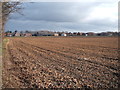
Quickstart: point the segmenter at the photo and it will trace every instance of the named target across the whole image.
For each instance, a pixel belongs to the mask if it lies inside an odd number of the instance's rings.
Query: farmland
[[[77,87],[104,88],[117,88],[118,86],[118,78],[119,74],[118,69],[119,64],[118,63],[118,38],[116,37],[16,37],[12,38],[8,38],[7,37],[8,41],[4,47],[3,69],[3,87],[8,88],[19,88],[19,87],[23,88],[27,87],[28,88],[39,88],[43,87],[50,88],[55,88],[68,87],[73,88]]]

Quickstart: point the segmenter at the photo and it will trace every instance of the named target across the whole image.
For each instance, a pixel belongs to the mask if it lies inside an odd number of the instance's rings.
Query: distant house
[[[20,33],[20,36],[24,36],[24,34],[22,30]]]
[[[85,36],[88,36],[88,33],[85,33]]]
[[[108,33],[107,32],[103,32],[102,31],[101,36],[108,36]]]
[[[86,33],[82,33],[82,36],[86,36]]]
[[[107,32],[108,37],[109,36],[113,36],[113,32]]]
[[[12,36],[12,33],[5,33],[5,36],[10,37]]]
[[[73,32],[73,36],[77,36],[77,32]]]
[[[82,32],[78,32],[77,34],[78,36],[82,36],[84,34]]]
[[[54,36],[59,36],[59,34],[58,33],[54,33]]]
[[[67,34],[66,33],[62,33],[61,36],[67,36]]]
[[[30,33],[25,33],[24,36],[27,37],[32,36],[32,34]]]
[[[95,35],[100,36],[101,36],[101,33],[98,33]]]
[[[60,35],[58,36],[61,36],[62,32],[56,32]]]
[[[39,31],[37,32],[36,32],[32,35],[37,36],[54,36],[54,32],[50,31]]]
[[[67,34],[67,36],[72,36],[72,33],[70,32],[65,34]]]
[[[15,36],[20,36],[20,34],[21,33],[17,32],[16,31]]]
[[[6,31],[4,34],[3,32],[4,36],[11,37],[12,35],[12,31]]]
[[[87,36],[95,36],[95,33],[91,32],[86,33],[89,35]]]

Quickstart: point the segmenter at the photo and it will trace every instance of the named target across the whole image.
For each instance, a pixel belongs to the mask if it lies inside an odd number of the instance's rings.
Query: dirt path
[[[11,38],[6,48],[6,54],[4,58],[3,67],[4,67],[3,80],[3,86],[8,88],[9,87],[15,87],[13,88],[21,87],[25,87],[29,88],[33,87],[37,88],[44,87],[51,87],[55,88],[55,87],[59,88],[64,87],[72,87],[70,88],[81,87],[102,88],[113,88],[117,87],[118,83],[118,71],[117,66],[118,68],[117,48],[116,44],[117,44],[116,38],[97,38],[97,41],[95,38],[89,39],[87,38],[83,40],[80,38],[49,38],[43,37],[45,38]],[[112,40],[114,43],[115,41],[114,45],[110,45],[111,41],[105,42],[103,42],[108,40]],[[101,44],[99,45],[98,41],[101,41]],[[113,52],[108,52],[108,51],[112,51]],[[81,42],[78,41],[80,40]]]

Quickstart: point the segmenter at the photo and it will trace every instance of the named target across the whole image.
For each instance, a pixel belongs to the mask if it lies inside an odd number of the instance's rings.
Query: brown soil
[[[3,61],[3,87],[8,88],[39,88],[43,87],[50,88],[62,88],[60,87],[67,88],[74,88],[78,87],[83,88],[81,87],[87,88],[85,87],[92,88],[117,88],[118,86],[118,78],[119,74],[118,69],[119,64],[118,63],[118,39],[115,37],[25,37],[21,38],[9,38],[9,42],[7,45],[4,56]]]

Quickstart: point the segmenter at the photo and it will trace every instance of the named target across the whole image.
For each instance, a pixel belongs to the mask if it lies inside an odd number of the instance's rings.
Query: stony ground
[[[20,88],[18,87],[25,88],[23,87],[31,88],[35,87],[36,88],[46,87],[47,88],[59,88],[63,87],[72,88],[80,87],[80,88],[84,87],[95,88],[117,88],[118,86],[118,78],[119,74],[118,69],[119,64],[118,63],[118,39],[114,37],[24,37],[18,38],[8,38],[9,42],[6,44],[3,61],[3,87],[8,88]]]

